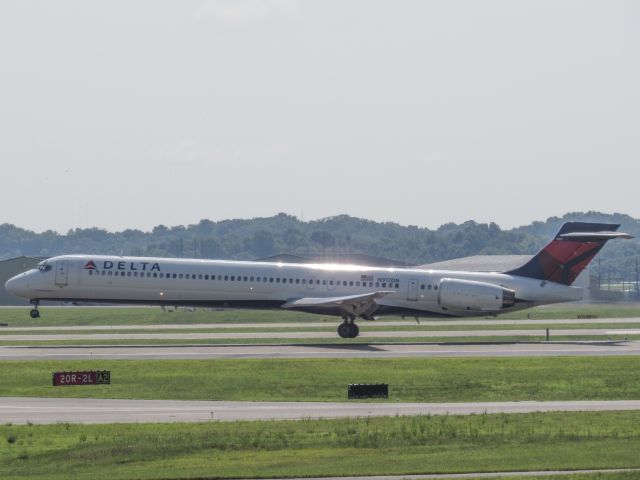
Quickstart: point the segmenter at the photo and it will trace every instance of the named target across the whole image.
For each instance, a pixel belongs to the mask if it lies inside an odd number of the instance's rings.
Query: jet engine
[[[515,291],[494,284],[477,281],[443,278],[440,283],[438,297],[438,303],[444,309],[475,311],[483,312],[486,311],[496,311],[513,306],[515,302]]]

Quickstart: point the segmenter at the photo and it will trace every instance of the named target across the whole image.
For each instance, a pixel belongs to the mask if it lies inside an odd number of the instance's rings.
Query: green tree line
[[[606,223],[621,223],[621,230],[640,237],[640,220],[621,214],[605,214],[597,212],[575,212],[503,231],[496,223],[480,223],[468,221],[461,224],[447,223],[435,230],[413,226],[405,226],[390,222],[379,222],[343,215],[305,222],[293,216],[281,213],[272,217],[215,221],[202,220],[198,224],[173,226],[158,225],[149,232],[128,229],[120,232],[110,232],[99,228],[73,229],[64,234],[51,231],[37,233],[9,224],[0,224],[0,260],[22,255],[35,256],[50,256],[76,253],[249,260],[284,253],[306,256],[328,256],[362,254],[391,259],[403,264],[417,265],[477,254],[535,254],[556,232],[564,221],[594,221]],[[611,242],[603,249],[600,261],[594,266],[617,278],[636,279],[635,259],[640,253],[640,243],[636,240]]]

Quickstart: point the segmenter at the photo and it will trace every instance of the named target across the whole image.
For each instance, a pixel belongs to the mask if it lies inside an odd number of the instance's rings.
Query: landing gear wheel
[[[338,334],[341,338],[352,338],[351,335],[351,325],[347,323],[343,323],[339,325],[337,330]]]
[[[339,325],[338,329],[338,333],[341,338],[356,338],[359,334],[359,329],[358,325],[354,323],[354,318],[345,319],[343,323]]]
[[[40,314],[38,309],[39,305],[39,300],[37,299],[33,299],[29,302],[33,305],[34,308],[30,311],[30,317],[35,319],[40,317]]]

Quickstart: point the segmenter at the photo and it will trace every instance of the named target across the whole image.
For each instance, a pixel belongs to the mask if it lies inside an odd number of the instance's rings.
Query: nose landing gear
[[[39,301],[35,300],[36,301],[32,301],[34,308],[30,310],[30,317],[35,319],[40,317],[40,313],[38,309],[39,303]]]
[[[338,334],[341,338],[356,338],[359,334],[359,328],[357,324],[355,324],[355,316],[349,316],[347,317],[343,317],[344,320],[342,324],[339,325],[337,330]]]

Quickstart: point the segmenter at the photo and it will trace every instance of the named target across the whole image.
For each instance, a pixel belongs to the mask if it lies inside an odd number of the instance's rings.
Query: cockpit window
[[[52,266],[46,263],[47,262],[43,262],[38,265],[38,270],[43,273],[51,270]]]

